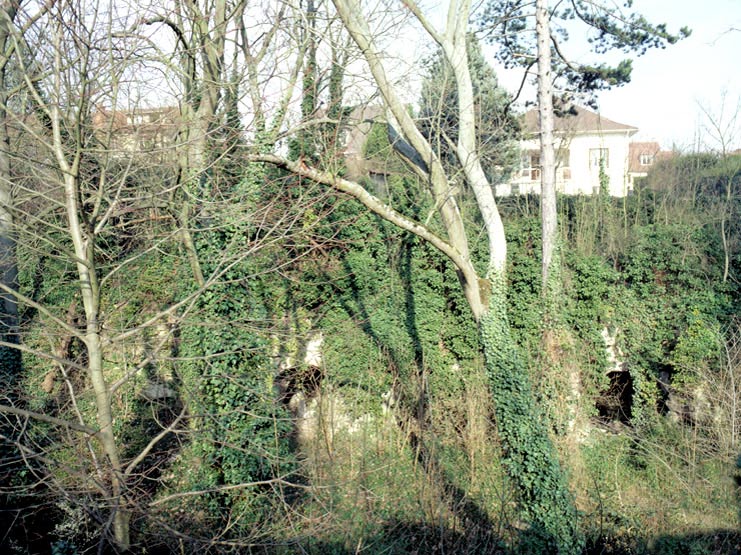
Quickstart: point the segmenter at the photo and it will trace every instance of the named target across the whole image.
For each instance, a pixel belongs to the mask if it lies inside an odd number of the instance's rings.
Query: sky
[[[704,148],[718,148],[718,141],[708,133],[710,121],[703,111],[725,128],[724,134],[731,140],[734,148],[741,148],[741,0],[638,0],[635,6],[651,21],[666,22],[671,30],[687,24],[692,30],[692,36],[664,50],[651,52],[635,60],[632,82],[620,89],[608,92],[601,96],[600,108],[605,117],[638,126],[642,137],[658,140],[666,148],[676,146],[690,150],[700,140]]]
[[[634,140],[656,140],[666,149],[677,148],[684,151],[719,149],[718,133],[710,133],[710,119],[702,113],[704,109],[723,129],[723,134],[731,148],[741,148],[741,0],[635,0],[633,8],[653,23],[666,23],[671,33],[687,25],[692,31],[692,36],[662,50],[653,50],[642,56],[634,59],[632,81],[620,88],[600,93],[598,99],[600,111],[604,117],[640,128]],[[502,83],[509,88],[514,76],[507,76],[503,70],[498,69]],[[596,60],[592,54],[583,60]]]

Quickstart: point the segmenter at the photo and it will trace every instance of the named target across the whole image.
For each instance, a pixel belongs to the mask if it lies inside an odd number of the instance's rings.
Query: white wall
[[[556,169],[556,187],[558,192],[569,194],[593,194],[599,185],[599,166],[593,166],[590,162],[590,151],[594,149],[608,149],[608,163],[606,169],[609,180],[609,195],[619,197],[625,196],[630,187],[627,180],[630,135],[634,132],[619,131],[588,134],[584,133],[568,138],[557,138],[557,148],[569,150],[569,161],[568,168],[563,165]],[[511,194],[512,185],[516,185],[520,194],[533,193],[540,194],[540,179],[534,181],[528,176],[523,177],[518,172],[511,182],[496,187],[496,194],[505,196]],[[539,150],[539,140],[534,139],[521,142],[522,152]]]
[[[609,180],[609,192],[611,196],[621,197],[627,195],[627,176],[629,149],[629,135],[625,132],[616,132],[614,133],[590,134],[577,135],[570,140],[570,147],[571,180],[564,192],[571,194],[592,194],[599,186],[599,166],[594,166],[590,161],[590,151],[594,149],[608,149],[608,163],[605,169]]]

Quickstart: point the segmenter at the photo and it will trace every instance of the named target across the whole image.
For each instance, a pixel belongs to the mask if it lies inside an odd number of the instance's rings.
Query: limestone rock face
[[[313,398],[309,399],[302,399],[297,403],[296,422],[297,440],[304,445],[314,442],[321,437],[325,444],[331,445],[338,434],[354,435],[368,430],[374,418],[371,414],[364,414],[355,416],[345,400],[335,392],[324,392]]]
[[[305,347],[305,352],[303,361],[305,366],[321,368],[323,364],[322,349],[324,338],[322,332],[320,331],[310,338]]]
[[[605,344],[605,349],[608,365],[606,373],[608,374],[615,372],[628,372],[627,364],[624,360],[624,355],[617,344],[617,338],[620,332],[619,327],[611,331],[608,327],[604,327],[601,332],[601,334]]]

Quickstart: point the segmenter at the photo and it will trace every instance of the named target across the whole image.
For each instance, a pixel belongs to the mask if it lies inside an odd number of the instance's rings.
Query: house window
[[[646,153],[642,153],[641,155],[640,153],[639,161],[641,166],[649,166],[653,164],[655,158],[653,154]]]
[[[149,118],[146,116],[139,114],[134,114],[136,115],[131,115],[127,116],[127,123],[130,125],[138,125],[143,123],[147,123]]]
[[[609,166],[609,149],[603,148],[599,148],[595,149],[590,149],[589,154],[589,160],[590,168],[596,169],[600,169],[601,167],[608,168]]]
[[[559,149],[556,153],[557,176],[561,175],[560,176],[561,180],[567,181],[571,179],[570,158],[570,151],[567,149]]]
[[[522,166],[521,177],[530,181],[539,181],[541,169],[540,166],[540,155],[539,151],[528,151],[523,153],[522,158]]]

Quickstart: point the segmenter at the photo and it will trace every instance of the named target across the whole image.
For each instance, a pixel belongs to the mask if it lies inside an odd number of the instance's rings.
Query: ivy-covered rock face
[[[129,461],[184,409],[186,417],[131,481],[135,492],[140,485],[159,512],[135,516],[136,534],[146,543],[160,521],[177,522],[194,537],[211,538],[216,530],[226,542],[274,541],[315,553],[355,551],[360,544],[371,554],[444,547],[451,553],[499,553],[505,544],[522,553],[576,553],[586,532],[593,546],[604,540],[604,529],[636,546],[680,526],[675,507],[688,522],[726,525],[737,514],[732,462],[738,451],[739,428],[731,429],[730,393],[741,378],[719,356],[727,357],[724,338],[738,306],[739,257],[730,241],[729,278],[724,280],[724,231],[735,239],[737,223],[719,224],[717,198],[699,197],[695,206],[671,205],[674,197],[644,190],[619,201],[603,197],[561,199],[563,239],[558,303],[544,307],[540,297],[540,238],[537,199],[520,197],[502,202],[510,255],[507,277],[491,276],[489,309],[478,328],[472,320],[454,271],[443,256],[344,198],[328,197],[310,185],[251,165],[241,179],[217,182],[193,228],[196,252],[210,284],[185,313],[154,324],[105,356],[107,377],[117,380],[163,336],[171,335],[141,372],[117,391],[115,432]],[[188,261],[175,238],[143,253],[141,243],[121,242],[109,256],[134,256],[101,293],[103,339],[146,323],[153,314],[187,297],[196,290]],[[69,366],[70,383],[49,360],[26,352],[16,386],[32,410],[93,422],[95,408],[85,390],[85,377]],[[63,259],[39,253],[34,243],[20,252],[21,291],[75,326],[75,281]],[[610,393],[605,328],[630,391],[630,411],[623,410],[622,426],[607,427],[596,419],[598,398]],[[35,351],[54,348],[72,363],[85,361],[84,343],[48,334],[48,316],[27,307],[22,314],[25,345]],[[391,164],[382,190],[405,214],[424,219],[435,205],[416,180]],[[576,372],[577,401],[588,432],[571,444],[552,378],[563,369]],[[46,455],[58,483],[73,484],[75,467],[92,476],[95,468],[79,464],[85,436],[78,443],[53,448]],[[291,415],[275,385],[291,358],[295,389],[322,393]],[[257,249],[267,221],[273,226],[299,201],[306,203],[282,240]],[[51,423],[34,423],[28,431],[40,447],[66,438]],[[55,545],[87,541],[82,524],[61,513],[59,530],[71,530]],[[543,364],[543,314],[548,309],[552,345],[563,366]],[[480,268],[487,255],[477,237],[471,237],[472,255]],[[370,146],[380,154],[389,146],[376,127]],[[582,513],[576,514],[566,483],[567,470]],[[309,357],[311,340],[322,336],[321,357]],[[98,507],[95,493],[86,493],[78,507]],[[82,389],[73,404],[66,394],[69,383]],[[243,217],[258,205],[270,206],[256,218]],[[464,211],[474,205],[462,192]],[[561,449],[562,467],[549,435]],[[297,428],[296,416],[313,424]],[[679,477],[683,488],[666,488]],[[666,392],[656,387],[666,375]],[[284,488],[283,477],[299,486]],[[493,541],[491,530],[506,531]]]

